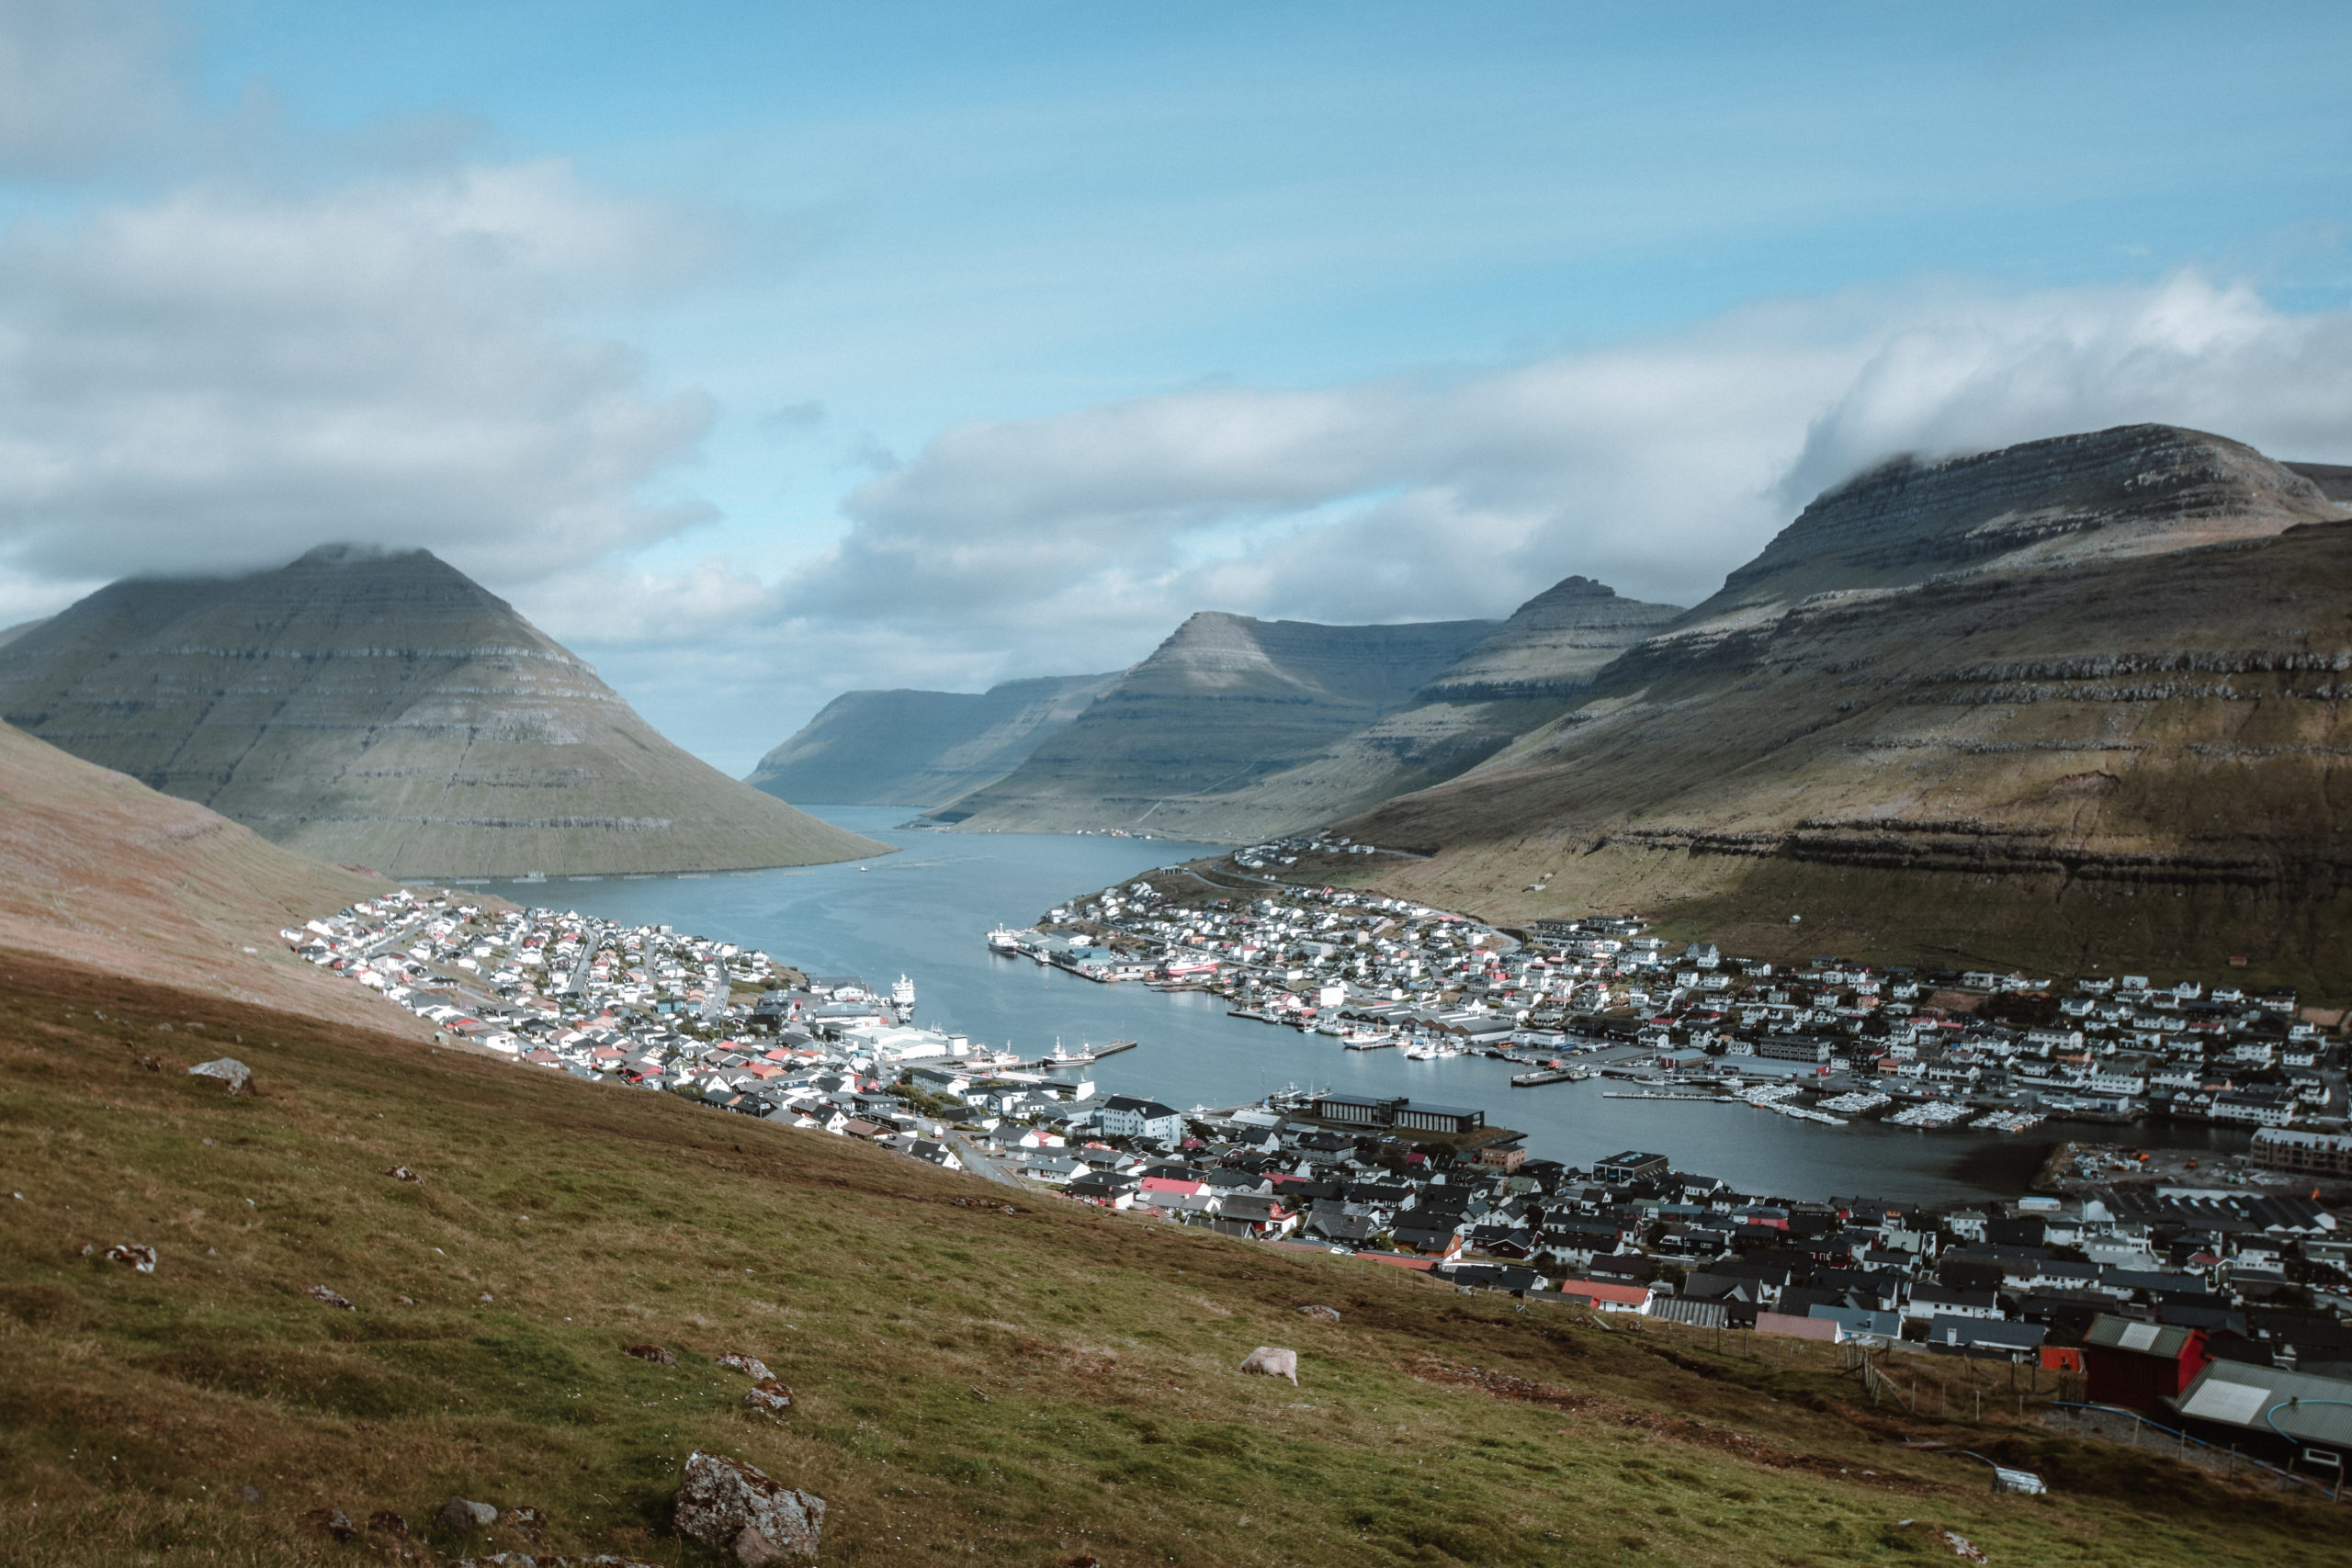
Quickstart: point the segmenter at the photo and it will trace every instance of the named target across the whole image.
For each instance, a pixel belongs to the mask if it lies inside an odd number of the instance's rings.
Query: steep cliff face
[[[1265,830],[1266,813],[1228,800],[1237,791],[1311,758],[1412,700],[1417,691],[1495,629],[1495,623],[1474,621],[1353,626],[1263,621],[1217,612],[1194,615],[1154,653],[1105,690],[1077,721],[1039,746],[1018,769],[934,815],[970,830],[1059,831],[1115,829],[1235,841]]]
[[[494,597],[429,554],[327,547],[281,570],[226,580],[129,580],[102,590],[0,649],[0,716],[67,751],[215,810],[297,852],[401,877],[704,870],[814,863],[881,851],[725,777],[664,740],[585,665]]]
[[[1003,682],[980,694],[903,690],[850,692],[833,700],[803,728],[763,757],[746,783],[780,798],[809,803],[896,805],[927,809],[941,807],[1008,773],[1045,741],[1075,721],[1119,673],[1042,678]]]
[[[1378,842],[1439,852],[1399,882],[1510,919],[1606,906],[1704,922],[1752,948],[2211,965],[2235,955],[2283,974],[2352,973],[2352,844],[2342,818],[2351,785],[2352,525],[2312,480],[2231,441],[2163,427],[2130,427],[1933,465],[1893,465],[1820,499],[1715,596],[1610,665],[1575,707],[1458,778],[1374,808],[1345,826]]]

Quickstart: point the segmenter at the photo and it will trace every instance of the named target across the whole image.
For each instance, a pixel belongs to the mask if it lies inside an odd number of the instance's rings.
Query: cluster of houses
[[[1399,1100],[1289,1095],[1216,1112],[1110,1093],[912,1023],[913,988],[902,980],[887,997],[852,976],[808,976],[729,944],[549,909],[496,913],[452,896],[399,892],[283,933],[301,953],[432,1021],[443,1032],[547,1071],[684,1095],[714,1109],[871,1141],[953,1169],[973,1157],[1071,1200],[1271,1245],[1315,1247],[1477,1287],[1695,1326],[2018,1360],[2083,1371],[2090,1398],[2248,1451],[2331,1440],[2352,1399],[2352,1227],[2317,1199],[2230,1187],[2120,1187],[1944,1210],[1860,1198],[1815,1201],[1742,1192],[1657,1154],[1629,1150],[1578,1168],[1536,1158],[1472,1110]],[[1877,1041],[1824,997],[1880,998],[1882,1007],[1853,1010],[1867,1026],[1963,1021],[1937,1060],[1993,1031],[1924,989],[1942,980],[1841,969],[1804,980],[1746,973],[1689,952],[1672,957],[1620,927],[1560,929],[1522,939],[1409,906],[1352,894],[1307,895],[1272,908],[1179,909],[1137,886],[1083,913],[1099,931],[1154,931],[1168,951],[1244,955],[1264,974],[1336,955],[1414,980],[1411,953],[1446,983],[1431,1011],[1483,1007],[1525,1026],[1542,1010],[1622,988],[1770,1008],[1793,984],[1827,1020],[1774,1018],[1776,1029]],[[2119,984],[2065,994],[2096,1006],[2059,1016],[2112,1059],[2138,1023],[2103,1010],[2119,994],[2164,1016],[2272,1019],[2277,1042],[2307,1040],[2274,1000],[2192,996]],[[2256,1158],[2302,1179],[2352,1173],[2352,1137],[2275,1128],[2257,1134]],[[1977,996],[2051,999],[2051,987],[1967,976]]]
[[[2352,1226],[2315,1200],[2222,1189],[2166,1188],[1943,1209],[1860,1198],[1810,1201],[1746,1193],[1651,1152],[1625,1151],[1578,1168],[1521,1156],[1516,1147],[1433,1134],[1476,1131],[1440,1107],[1431,1120],[1412,1121],[1410,1102],[1394,1101],[1377,1130],[1332,1096],[1191,1115],[1114,1096],[1041,1138],[1037,1127],[990,1129],[993,1152],[1012,1156],[1022,1175],[1088,1203],[1252,1240],[1348,1253],[1363,1262],[1426,1271],[1456,1284],[1711,1328],[2026,1362],[2087,1375],[2088,1394],[2249,1451],[2335,1436],[2335,1416],[2301,1408],[2325,1397],[2352,1400]],[[2278,1391],[2274,1409],[2232,1389]],[[949,1091],[987,1099],[978,1080]],[[2141,1362],[2153,1355],[2171,1368],[2160,1377]]]
[[[854,976],[810,977],[778,966],[767,954],[655,926],[628,927],[567,910],[492,911],[456,897],[400,890],[280,934],[310,961],[372,988],[434,1024],[442,1034],[526,1065],[600,1082],[679,1094],[712,1107],[874,1141],[946,1168],[961,1168],[936,1117],[920,1114],[905,1088],[910,1068],[935,1060],[982,1063],[1012,1071],[1013,1064],[973,1050],[965,1037],[910,1027],[914,988],[902,977],[885,998]],[[1040,1100],[1091,1099],[1092,1085],[1062,1083],[1035,1070],[1018,1074]]]
[[[2019,974],[1880,967],[1824,955],[1799,966],[1736,958],[1705,942],[1670,946],[1629,919],[1555,919],[1509,931],[1393,897],[1356,890],[1269,885],[1255,893],[1227,893],[1176,874],[1156,874],[1052,910],[1033,931],[992,932],[991,942],[1097,979],[1216,990],[1242,1015],[1336,1036],[1348,1046],[1550,1057],[1611,1050],[1662,1077],[1725,1084],[1734,1076],[1782,1079],[1845,1117],[1883,1115],[1911,1124],[2018,1130],[2044,1117],[2120,1123],[2154,1117],[2261,1128],[2344,1128],[2343,1012],[2302,1006],[2294,992],[2096,973],[2064,981]],[[1284,842],[1241,852],[1250,863],[1273,869],[1304,847]]]

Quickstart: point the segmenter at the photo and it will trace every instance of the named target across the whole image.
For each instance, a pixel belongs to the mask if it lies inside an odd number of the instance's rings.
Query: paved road
[[[979,1152],[968,1140],[959,1134],[949,1133],[945,1139],[968,1169],[999,1183],[1026,1191],[1026,1186],[997,1160]]]

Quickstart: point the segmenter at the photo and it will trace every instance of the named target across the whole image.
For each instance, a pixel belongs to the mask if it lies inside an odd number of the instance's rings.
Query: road
[[[999,1161],[980,1152],[962,1134],[952,1132],[946,1134],[946,1141],[969,1170],[999,1183],[1026,1191],[1026,1186]]]

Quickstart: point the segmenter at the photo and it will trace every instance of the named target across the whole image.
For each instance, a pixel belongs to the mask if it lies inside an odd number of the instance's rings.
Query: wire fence
[[[2052,1401],[2044,1422],[2071,1435],[2092,1435],[2165,1452],[2206,1470],[2227,1474],[2260,1472],[2279,1482],[2330,1496],[2341,1490],[2239,1451],[2235,1447],[2223,1447],[2153,1420],[2135,1411],[2109,1405]]]

